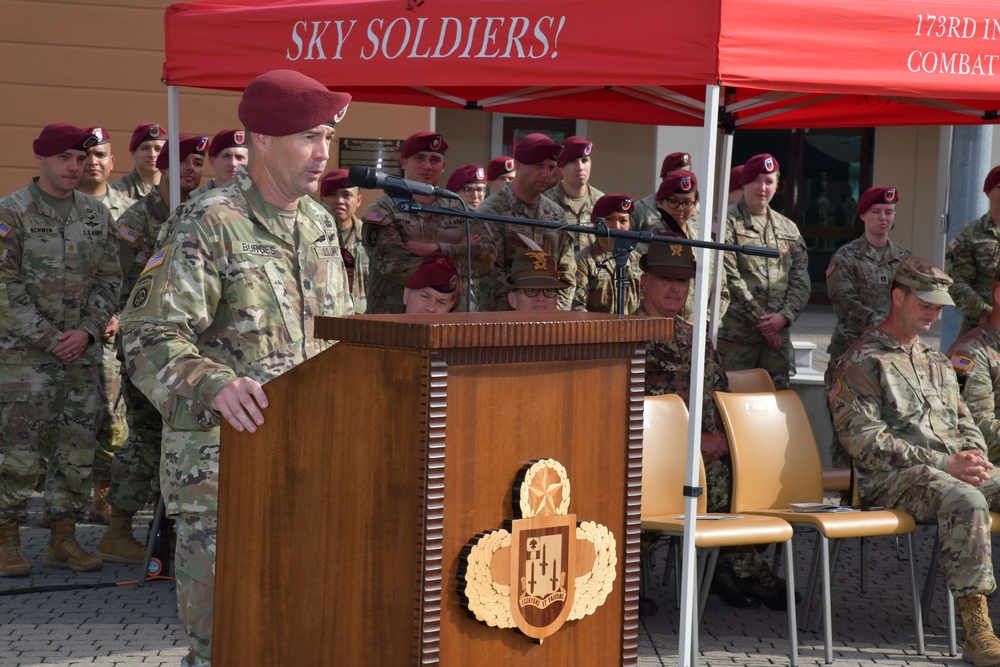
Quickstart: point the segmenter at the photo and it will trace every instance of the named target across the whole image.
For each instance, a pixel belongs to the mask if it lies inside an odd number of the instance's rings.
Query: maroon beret
[[[137,126],[134,130],[130,139],[129,150],[130,153],[134,152],[142,142],[149,140],[166,140],[169,138],[166,130],[163,126],[156,123],[145,123]]]
[[[677,152],[669,154],[665,157],[662,163],[659,177],[663,180],[670,171],[678,169],[686,169],[690,170],[691,164],[691,159],[689,154],[684,152]]]
[[[984,193],[988,194],[993,188],[1000,184],[1000,166],[996,166],[986,176],[984,183]]]
[[[860,197],[857,211],[860,216],[875,204],[897,204],[899,201],[899,196],[896,188],[875,186],[866,190]]]
[[[54,123],[44,127],[37,138],[33,143],[33,150],[35,154],[44,157],[51,157],[72,149],[86,152],[87,148],[96,144],[98,139],[90,132],[67,123]]]
[[[245,130],[230,129],[221,131],[214,136],[209,147],[208,152],[208,157],[215,157],[222,151],[228,148],[234,147],[239,148],[247,148]]]
[[[208,145],[208,138],[204,136],[190,135],[181,134],[179,141],[179,158],[178,162],[183,162],[191,154],[205,155]],[[157,158],[155,165],[157,169],[164,170],[168,168],[169,164],[169,142],[163,146],[163,148]]]
[[[348,170],[344,169],[334,169],[329,172],[322,178],[320,186],[320,197],[331,195],[341,188],[358,187],[348,181]]]
[[[510,173],[515,171],[515,162],[513,157],[507,156],[502,156],[492,159],[486,169],[488,181],[493,181],[505,174]]]
[[[323,124],[334,125],[343,119],[351,99],[350,94],[331,91],[314,79],[294,70],[275,70],[256,77],[245,88],[238,109],[238,117],[246,130],[272,136],[285,136],[305,131]]]
[[[591,155],[593,148],[593,143],[582,137],[576,136],[571,136],[564,141],[563,145],[563,149],[557,160],[557,166],[562,167],[579,157]]]
[[[105,128],[97,126],[85,128],[85,131],[93,135],[98,140],[93,145],[100,145],[108,143],[111,141],[110,134]]]
[[[405,159],[419,152],[425,151],[430,152],[436,152],[444,155],[448,148],[448,144],[442,135],[435,132],[423,131],[414,134],[407,138],[402,145],[400,152],[400,157]]]
[[[487,183],[485,168],[477,164],[470,164],[459,167],[452,173],[447,182],[446,189],[455,192],[467,184],[472,183]]]
[[[533,133],[526,136],[519,141],[514,151],[514,157],[518,163],[531,165],[541,163],[547,160],[555,160],[561,155],[562,147],[555,143],[547,135],[539,133]]]
[[[635,211],[634,199],[631,196],[622,194],[605,194],[595,203],[591,213],[592,218],[600,217],[603,218],[613,212],[619,212],[631,214]]]
[[[729,177],[729,193],[742,188],[741,181],[741,176],[744,169],[744,165],[739,165],[732,168]]]
[[[454,293],[459,283],[459,279],[455,263],[450,257],[443,255],[432,255],[425,258],[421,264],[405,283],[405,287],[412,289],[419,289],[430,287],[441,293]]]
[[[756,155],[752,157],[745,163],[740,180],[740,185],[744,186],[756,180],[760,174],[771,174],[779,171],[779,165],[776,159],[768,153]]]
[[[676,193],[686,194],[691,193],[697,193],[697,179],[694,173],[685,169],[679,169],[669,173],[663,180],[660,185],[655,196],[655,201],[660,201]]]

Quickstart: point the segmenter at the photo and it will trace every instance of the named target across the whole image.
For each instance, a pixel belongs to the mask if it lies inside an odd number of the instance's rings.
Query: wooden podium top
[[[360,345],[417,349],[431,349],[587,345],[645,341],[670,338],[673,333],[673,320],[666,318],[643,316],[622,316],[582,312],[549,311],[540,313],[512,312],[452,313],[440,315],[360,315],[344,317],[316,317],[315,335],[320,338]]]

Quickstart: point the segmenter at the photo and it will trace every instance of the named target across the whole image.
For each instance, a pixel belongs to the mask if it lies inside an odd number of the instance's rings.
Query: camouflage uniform
[[[1000,464],[1000,405],[997,401],[997,393],[1000,389],[1000,332],[986,322],[955,342],[947,352],[958,377],[962,395],[968,409],[987,444],[989,460],[995,464]]]
[[[811,289],[806,246],[796,226],[792,221],[768,207],[764,215],[754,217],[742,199],[728,209],[725,242],[731,244],[760,246],[780,249],[780,258],[773,259],[732,252],[724,252],[724,264],[730,300],[718,334],[718,348],[728,371],[759,367],[769,371],[777,389],[789,388],[789,377],[792,372],[790,326],[800,314],[808,301]],[[781,331],[783,343],[781,350],[773,350],[757,328],[759,317],[774,313],[784,315],[790,324]]]
[[[845,353],[829,395],[835,431],[856,462],[860,492],[867,501],[910,513],[919,521],[936,521],[941,542],[940,564],[955,598],[978,593],[990,594],[995,588],[991,550],[988,509],[1000,510],[1000,468],[993,468],[990,480],[977,488],[946,473],[948,455],[965,450],[988,450],[961,396],[955,375],[947,358],[918,339],[910,346],[903,345],[897,338],[879,329],[870,329]]]
[[[366,293],[370,268],[368,255],[363,246],[362,237],[362,222],[357,216],[352,216],[352,226],[346,230],[340,229],[338,232],[340,245],[351,253],[354,259],[354,268],[349,270],[352,286],[351,294],[353,298],[355,314],[363,314],[367,312],[367,300]]]
[[[945,271],[954,281],[949,291],[964,315],[959,337],[978,326],[982,318],[988,317],[992,311],[992,286],[993,278],[1000,256],[1000,228],[994,223],[989,213],[972,222],[947,243]]]
[[[150,192],[153,188],[145,184],[139,176],[136,170],[134,169],[124,176],[110,183],[109,187],[117,192],[126,202],[130,206],[137,201]]]
[[[220,186],[216,185],[216,179],[213,177],[196,188],[189,193],[188,198],[192,199]]]
[[[178,517],[177,574],[179,609],[196,656],[207,663],[211,654],[212,597],[218,501],[220,415],[210,407],[215,395],[226,385],[244,375],[264,384],[328,348],[332,342],[314,337],[315,316],[344,316],[353,312],[335,221],[316,201],[304,196],[293,211],[279,210],[266,202],[246,172],[238,172],[233,181],[177,211],[163,247],[146,264],[121,318],[127,367],[135,385],[158,407],[164,419],[161,485],[168,514]],[[295,233],[289,231],[281,216],[294,215]]]
[[[492,233],[497,244],[496,261],[490,272],[475,282],[479,311],[506,311],[510,309],[505,297],[508,287],[506,279],[510,272],[515,254],[531,250],[517,235],[521,234],[530,238],[555,259],[559,276],[572,285],[575,281],[576,265],[571,235],[565,232],[512,224],[493,224]],[[517,198],[508,183],[500,191],[486,198],[476,212],[482,214],[504,216],[561,223],[565,221],[562,209],[548,198],[541,196],[537,204],[529,205]],[[573,289],[561,290],[558,299],[558,308],[563,311],[572,309]]]
[[[159,491],[158,473],[161,453],[162,418],[156,408],[125,374],[121,380],[128,427],[128,437],[124,446],[116,452],[111,465],[111,484],[107,499],[112,506],[129,513],[135,513],[154,501]],[[154,241],[170,214],[169,205],[163,200],[158,188],[153,188],[150,192],[128,209],[118,220],[123,276],[122,296],[119,303],[119,311],[124,311],[129,301],[130,294],[155,247]]]
[[[645,395],[677,394],[689,405],[693,332],[693,325],[680,318],[674,318],[674,340],[653,340],[646,346]],[[725,438],[725,431],[714,400],[714,391],[728,391],[728,383],[721,359],[709,340],[706,340],[704,386],[702,404],[702,433],[721,435]],[[732,467],[731,458],[727,455],[713,461],[704,460],[706,475],[706,503],[708,512],[729,512],[732,483]],[[737,578],[742,579],[754,576],[767,568],[756,549],[751,546],[727,547],[721,551],[718,563],[729,567]],[[644,307],[640,306],[634,315],[647,315]]]
[[[73,191],[71,211],[65,220],[45,201],[35,181],[28,186],[0,200],[0,375],[4,379],[0,386],[0,523],[22,523],[26,518],[26,503],[39,479],[39,441],[43,436],[51,448],[44,494],[54,520],[70,517],[79,519],[90,494],[96,435],[101,414],[99,378],[103,347],[98,344],[115,309],[121,284],[117,239],[109,210],[88,195]],[[52,354],[60,334],[71,329],[85,330],[93,340],[79,359],[68,364]]]
[[[405,213],[398,211],[392,197],[384,194],[372,203],[363,217],[362,240],[370,262],[367,289],[367,313],[374,314],[404,312],[403,293],[405,283],[425,258],[411,253],[404,245],[408,240],[440,244],[440,252],[454,260],[464,284],[469,273],[466,258],[466,245],[458,243],[466,237],[466,224],[464,218],[425,213]],[[482,221],[471,220],[470,234],[479,236],[481,241],[472,245],[472,276],[476,278],[485,275],[493,264],[496,254],[496,244],[486,225]],[[463,210],[461,201],[436,198],[431,205],[454,210]],[[465,310],[464,298],[457,309]]]
[[[617,313],[617,285],[615,280],[616,264],[611,251],[602,251],[600,243],[593,243],[576,253],[576,284],[573,299],[573,310],[579,311],[603,313]],[[626,314],[634,312],[642,303],[643,298],[641,284],[642,271],[639,266],[639,256],[633,252],[629,254],[626,266],[627,280],[624,303],[622,312]],[[599,266],[598,262],[607,260],[603,266]]]
[[[573,208],[574,199],[570,198],[563,189],[563,182],[559,181],[555,186],[543,192],[543,196],[548,198],[560,206],[564,211],[566,224],[573,225],[588,226],[591,222],[591,215],[594,205],[605,193],[587,184],[585,196],[575,201],[583,201],[578,211]],[[574,247],[577,252],[589,246],[593,240],[592,235],[573,233]]]

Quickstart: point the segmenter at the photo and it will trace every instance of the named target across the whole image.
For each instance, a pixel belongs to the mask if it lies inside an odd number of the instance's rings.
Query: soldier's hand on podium
[[[258,426],[263,425],[264,419],[261,410],[268,407],[268,401],[260,383],[248,377],[240,377],[226,385],[218,392],[212,402],[212,408],[219,412],[237,431],[244,431],[255,432]]]

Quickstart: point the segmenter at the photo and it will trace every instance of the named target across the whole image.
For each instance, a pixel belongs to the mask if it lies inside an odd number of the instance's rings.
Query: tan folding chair
[[[786,390],[769,394],[716,392],[715,396],[728,436],[733,467],[732,511],[739,514],[758,514],[784,519],[797,528],[816,531],[817,541],[812,570],[821,564],[823,600],[825,663],[832,663],[832,620],[830,594],[830,540],[871,536],[907,535],[909,554],[913,554],[914,520],[908,513],[896,510],[829,512],[794,512],[793,503],[823,503],[822,467],[811,424],[799,396],[794,391]],[[920,603],[913,557],[909,561],[915,636],[918,654],[924,655],[924,643]]]
[[[683,538],[685,502],[685,463],[687,456],[688,411],[680,396],[669,394],[645,397],[642,485],[641,529]],[[767,517],[706,513],[706,496],[703,492],[698,500],[697,510],[699,517],[727,517],[714,519],[700,518],[696,520],[695,543],[698,554],[698,579],[700,583],[696,627],[702,617],[721,547],[778,543],[785,543],[786,561],[793,564],[791,547],[792,527],[785,521]],[[787,578],[787,593],[790,661],[793,667],[798,664],[794,577],[790,567]],[[699,455],[700,467],[699,485],[705,487],[705,471]],[[692,646],[692,659],[698,654],[697,629]]]
[[[726,371],[730,392],[741,393],[774,392],[775,386],[770,375],[766,370],[759,368],[750,368],[752,369],[732,370]]]

